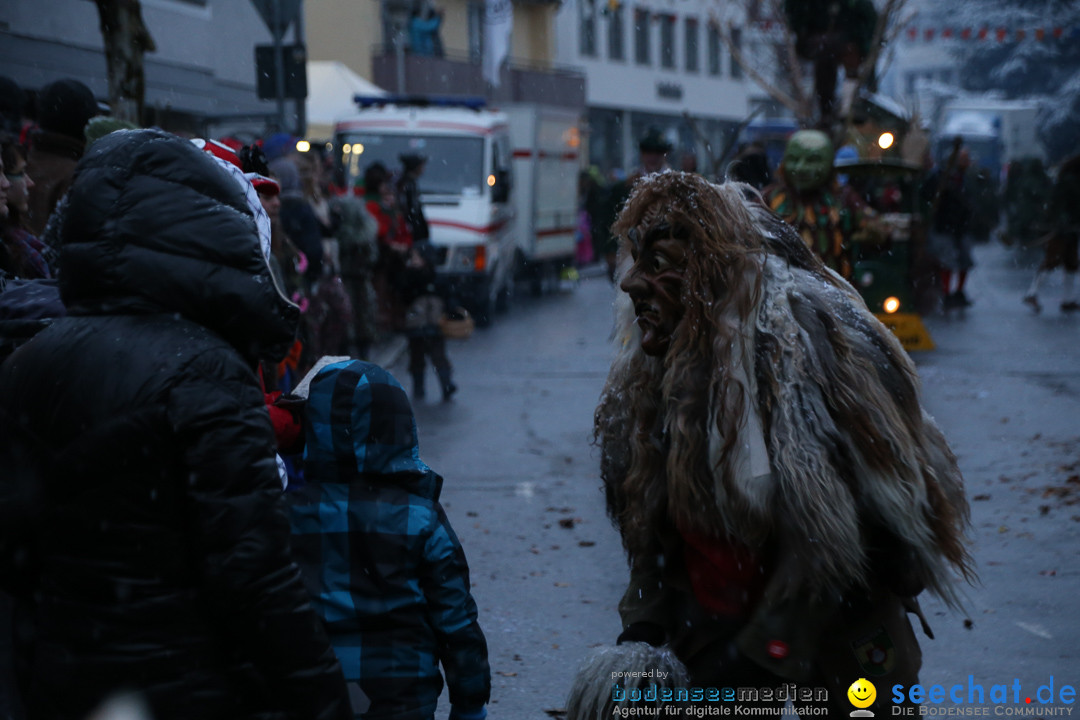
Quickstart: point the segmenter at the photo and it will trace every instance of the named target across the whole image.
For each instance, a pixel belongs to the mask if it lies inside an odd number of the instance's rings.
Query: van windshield
[[[340,154],[348,185],[352,186],[363,177],[364,171],[374,162],[380,162],[394,173],[401,173],[400,155],[421,153],[429,158],[419,181],[421,194],[480,194],[485,185],[482,138],[380,134],[359,132],[346,134],[339,137]]]

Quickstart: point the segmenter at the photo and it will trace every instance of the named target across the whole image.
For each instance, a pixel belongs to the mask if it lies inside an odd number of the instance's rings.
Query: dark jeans
[[[434,332],[409,336],[409,371],[413,378],[416,394],[422,394],[423,390],[426,361],[429,358],[439,378],[441,387],[445,395],[451,382],[452,367],[447,357],[445,340],[441,334]]]

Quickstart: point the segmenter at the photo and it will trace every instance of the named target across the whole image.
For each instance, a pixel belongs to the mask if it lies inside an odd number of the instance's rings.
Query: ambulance
[[[365,169],[376,160],[395,172],[401,168],[401,154],[418,153],[429,158],[419,182],[421,199],[439,261],[438,274],[440,286],[449,299],[467,307],[481,326],[490,323],[495,312],[506,309],[516,280],[537,295],[557,286],[575,264],[578,216],[578,176],[581,169],[581,117],[576,111],[531,103],[511,103],[489,108],[483,99],[391,96],[357,97],[358,113],[335,123],[334,146],[340,172],[348,188],[362,180]]]
[[[401,155],[422,154],[428,159],[419,181],[422,203],[437,256],[437,276],[440,289],[450,300],[469,308],[480,326],[490,323],[496,310],[505,309],[512,291],[516,260],[515,215],[511,192],[512,153],[507,114],[485,107],[482,99],[385,96],[379,97],[356,97],[359,112],[335,123],[333,146],[340,177],[348,188],[361,184],[366,168],[377,161],[393,172],[401,172]]]

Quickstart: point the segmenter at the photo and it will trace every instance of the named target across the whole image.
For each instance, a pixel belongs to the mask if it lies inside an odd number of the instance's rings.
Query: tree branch
[[[870,49],[870,53],[860,66],[856,79],[856,83],[849,105],[846,109],[842,135],[840,139],[840,143],[845,142],[853,125],[854,110],[859,94],[867,82],[876,65],[882,49],[885,44],[883,40],[889,27],[890,20],[903,10],[908,0],[886,0],[885,4],[879,13]],[[898,30],[893,28],[894,35]]]
[[[750,64],[741,50],[735,44],[730,35],[730,26],[726,27],[721,26],[719,37],[731,55],[732,61],[737,63],[742,70],[764,91],[771,97],[781,103],[800,119],[805,119],[807,115],[807,109],[797,98],[785,92],[773,83],[769,81]]]
[[[812,117],[812,98],[806,91],[806,84],[803,69],[803,65],[798,58],[796,46],[796,36],[786,21],[784,13],[783,0],[771,0],[770,8],[771,16],[774,20],[785,18],[781,24],[784,34],[784,51],[785,65],[790,77],[790,82],[792,93],[799,105],[805,109],[804,115],[796,115],[805,123]]]

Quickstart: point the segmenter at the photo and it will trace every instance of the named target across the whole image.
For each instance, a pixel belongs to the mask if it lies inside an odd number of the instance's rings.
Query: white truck
[[[581,115],[572,110],[534,104],[508,104],[499,107],[508,117],[513,161],[513,187],[511,192],[516,218],[515,237],[517,246],[516,279],[528,282],[533,294],[540,295],[546,287],[554,286],[562,270],[574,266],[576,255],[576,237],[578,213],[578,177],[582,166],[580,158]]]
[[[419,153],[429,158],[419,182],[424,211],[439,258],[438,276],[442,291],[470,309],[479,325],[485,325],[509,303],[516,279],[526,279],[536,293],[564,267],[574,265],[580,132],[580,117],[574,112],[530,104],[514,104],[492,108],[479,99],[386,96],[357,99],[358,112],[335,123],[334,148],[347,188],[362,180],[365,169],[376,160],[395,172],[401,168],[400,154]]]
[[[421,197],[433,244],[438,250],[437,278],[443,293],[471,310],[479,326],[490,323],[496,310],[504,308],[512,291],[516,267],[515,214],[511,199],[511,146],[506,113],[485,108],[480,100],[388,97],[357,98],[358,112],[335,123],[333,146],[346,187],[355,187],[371,164],[378,161],[391,171],[400,172],[402,154],[419,153],[428,158],[419,182]]]
[[[961,136],[977,164],[989,170],[1000,183],[1009,163],[1019,159],[1034,158],[1046,161],[1046,153],[1038,136],[1038,115],[1040,108],[1036,102],[1017,100],[1001,100],[977,98],[956,98],[943,106],[935,144],[936,158],[940,163],[948,154],[954,137]]]

